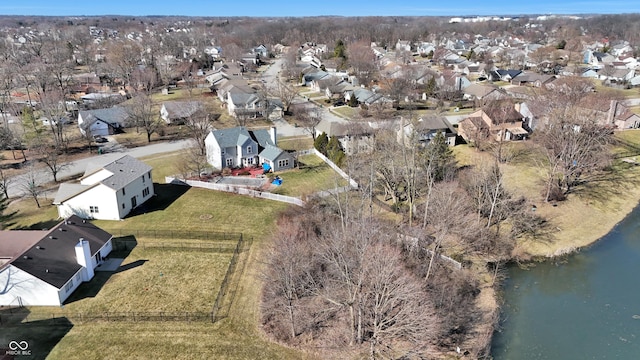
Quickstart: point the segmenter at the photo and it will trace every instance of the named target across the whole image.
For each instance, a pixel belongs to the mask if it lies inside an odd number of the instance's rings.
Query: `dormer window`
[[[250,154],[252,153],[252,148],[253,147],[249,146],[247,148],[247,153]]]

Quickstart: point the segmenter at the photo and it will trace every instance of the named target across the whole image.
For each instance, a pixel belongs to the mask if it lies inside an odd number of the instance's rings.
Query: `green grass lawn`
[[[283,179],[283,184],[271,192],[278,194],[290,196],[299,196],[303,199],[307,196],[322,190],[326,190],[347,185],[347,182],[342,178],[317,156],[313,155],[308,155],[299,157],[300,168],[291,170],[277,174]]]
[[[49,321],[27,323],[0,329],[0,338],[23,335],[34,342],[33,348],[53,359],[122,358],[155,359],[305,359],[313,356],[281,346],[266,339],[259,329],[259,299],[261,292],[262,253],[274,231],[273,225],[278,214],[288,206],[284,203],[201,189],[156,184],[158,194],[148,212],[129,217],[123,221],[95,221],[97,225],[112,233],[124,229],[163,229],[241,232],[254,239],[252,247],[242,255],[246,261],[237,270],[231,283],[228,316],[216,323],[156,322],[135,323],[121,322],[68,323],[57,327],[36,327]],[[139,246],[128,255],[124,264],[145,260],[141,265],[110,276],[98,274],[97,280],[107,281],[94,297],[87,297],[70,302],[62,309],[51,307],[25,310],[33,312],[32,316],[41,316],[45,313],[97,309],[125,311],[136,308],[140,311],[166,310],[210,311],[231,254],[201,253],[193,251],[163,251]],[[49,206],[39,210],[28,200],[12,203],[11,209],[21,209],[16,222],[25,228],[35,224],[56,223],[57,213],[55,207]],[[170,167],[166,157],[147,160],[162,162]],[[166,171],[159,165],[154,176]],[[86,292],[90,294],[96,284],[88,285]],[[145,243],[153,240],[137,239]]]
[[[122,264],[123,268],[132,267],[120,272],[95,272],[96,276],[91,282],[82,284],[66,302],[64,308],[46,307],[31,307],[31,316],[42,314],[46,318],[53,314],[77,314],[81,313],[96,314],[107,312],[210,312],[227,269],[232,253],[163,250],[156,248],[146,248],[137,245],[126,258]]]
[[[313,138],[310,136],[306,136],[302,137],[296,137],[278,138],[278,147],[285,150],[305,150],[313,148]]]
[[[332,109],[332,112],[336,113],[345,118],[350,119],[358,115],[359,109],[360,108],[355,108],[348,106],[343,106]]]

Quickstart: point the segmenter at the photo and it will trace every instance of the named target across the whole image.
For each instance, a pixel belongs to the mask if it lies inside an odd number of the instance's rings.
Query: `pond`
[[[500,330],[493,335],[492,354],[495,360],[543,359],[640,359],[640,255],[640,207],[638,207],[598,243],[591,247],[561,260],[555,260],[533,265],[528,270],[513,266],[508,269],[508,278],[503,287],[504,303]]]

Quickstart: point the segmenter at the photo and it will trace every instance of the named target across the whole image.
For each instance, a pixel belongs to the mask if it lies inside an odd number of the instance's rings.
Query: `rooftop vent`
[[[50,239],[56,239],[54,236],[50,235],[49,238]]]
[[[46,271],[44,272],[49,273],[49,270],[47,269],[44,270]]]
[[[24,259],[26,260],[30,258],[26,255],[24,255],[23,258]]]
[[[40,249],[42,248],[38,245],[37,244],[36,249]]]

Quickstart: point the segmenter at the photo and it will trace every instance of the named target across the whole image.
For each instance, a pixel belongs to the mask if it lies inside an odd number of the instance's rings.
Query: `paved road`
[[[74,176],[79,174],[83,174],[88,164],[93,161],[99,161],[105,164],[115,160],[124,155],[127,154],[137,158],[143,157],[160,153],[171,152],[186,148],[189,144],[189,140],[173,141],[153,144],[100,155],[96,155],[67,163],[63,169],[58,174],[58,179]],[[27,193],[24,188],[25,183],[27,183],[30,177],[28,174],[12,177],[8,188],[10,198],[21,197]],[[33,177],[39,185],[53,181],[53,177],[46,168],[34,170]],[[46,197],[52,198],[56,192],[52,194],[47,192]]]
[[[296,127],[290,124],[285,120],[285,119],[281,119],[273,120],[274,126],[275,124],[277,130],[278,136],[286,137],[301,136],[309,136],[310,134],[306,133],[304,129]],[[276,87],[278,77],[283,65],[284,59],[278,58],[262,74],[262,79],[267,86],[271,88]]]

